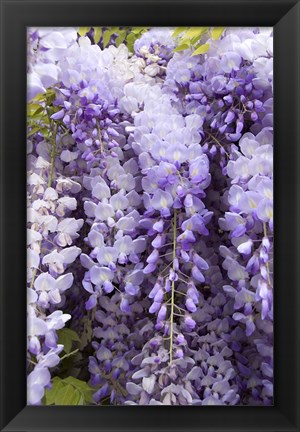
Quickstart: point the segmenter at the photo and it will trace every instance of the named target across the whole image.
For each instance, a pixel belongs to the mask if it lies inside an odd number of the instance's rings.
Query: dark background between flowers
[[[31,0],[1,0],[1,7],[1,172],[1,317],[1,430],[8,431],[36,430],[41,431],[83,430],[116,431],[180,431],[214,431],[218,430],[259,431],[299,431],[299,363],[299,219],[299,117],[299,100],[300,4],[296,1],[273,0],[203,1],[121,1]],[[26,293],[24,289],[26,262],[25,248],[26,196],[26,150],[25,146],[26,106],[26,26],[82,26],[88,24],[103,26],[117,25],[140,26],[218,25],[229,26],[274,26],[275,62],[274,80],[275,122],[274,166],[275,176],[275,346],[275,405],[271,407],[147,407],[26,407],[26,306]]]

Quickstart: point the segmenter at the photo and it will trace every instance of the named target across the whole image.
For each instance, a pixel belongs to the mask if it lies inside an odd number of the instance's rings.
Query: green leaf
[[[111,30],[106,30],[103,34],[103,47],[105,48],[108,44],[110,40],[111,36],[115,33]]]
[[[42,106],[38,104],[33,103],[29,103],[31,104],[28,104],[27,112],[28,116],[34,117],[35,116],[39,114],[45,110],[46,109]]]
[[[69,376],[68,378],[62,379],[58,377],[54,377],[52,381],[52,388],[45,390],[44,405],[86,405],[92,401],[92,395],[94,391],[88,384],[84,381],[79,380],[73,377]]]
[[[87,34],[90,30],[90,27],[80,27],[78,31],[78,32],[81,37],[86,35],[86,32]]]
[[[64,381],[75,386],[80,388],[84,390],[92,390],[91,388],[86,381],[81,380],[72,376],[68,376]]]
[[[129,51],[130,52],[134,52],[134,43],[136,38],[134,34],[132,33],[131,33],[126,37],[126,41],[127,47]]]
[[[148,29],[144,27],[135,27],[131,29],[131,31],[133,34],[138,35],[144,31]]]
[[[66,385],[71,385],[78,391],[79,391],[85,402],[88,403],[92,401],[92,396],[95,390],[88,385],[85,381],[83,381],[71,376],[66,377],[63,381]]]
[[[199,43],[201,38],[198,36],[195,37],[189,40],[190,41],[190,45],[194,46],[195,44]]]
[[[48,128],[44,127],[40,129],[40,131],[44,137],[49,137],[50,135],[50,130]]]
[[[188,28],[186,27],[177,27],[174,31],[172,35],[173,38],[174,36],[174,38],[181,34],[182,33]]]
[[[80,389],[85,392],[88,391],[93,391],[93,390],[87,383],[87,382],[80,380],[72,376],[68,376],[68,377],[64,379],[64,382],[68,384],[72,385],[77,388]]]
[[[33,127],[27,135],[28,139],[30,137],[40,130],[40,128],[38,127]]]
[[[87,315],[82,319],[83,329],[83,330],[80,337],[80,343],[79,347],[81,351],[87,346],[90,342],[92,338],[92,334],[93,332],[91,322]]]
[[[133,43],[136,39],[136,35],[133,33],[129,33],[126,39],[128,42]]]
[[[123,30],[119,32],[118,36],[115,41],[117,47],[125,40],[127,32],[125,31],[127,30]]]
[[[225,29],[225,27],[214,27],[212,30],[212,39],[215,40],[219,39]]]
[[[172,51],[177,52],[179,52],[185,50],[189,48],[189,45],[187,44],[183,44],[178,46]]]
[[[36,95],[32,100],[34,102],[44,102],[46,99],[46,97],[45,93],[40,93]]]
[[[65,327],[64,329],[66,334],[70,336],[70,339],[71,337],[73,341],[81,342],[80,341],[80,339],[77,333],[73,330],[69,328]]]
[[[125,42],[129,51],[130,52],[134,52],[134,44],[137,39],[144,33],[146,32],[148,28],[146,27],[137,27],[139,28],[126,29],[126,33],[127,35],[124,40],[125,40]],[[127,32],[130,31],[130,33]]]
[[[179,40],[178,45],[178,46],[187,45],[189,48],[191,45],[191,39],[189,38],[185,38],[185,36],[184,36]]]
[[[58,343],[64,345],[64,349],[65,353],[69,354],[72,348],[73,342],[80,342],[80,340],[76,332],[66,327],[62,329],[57,331],[58,337]]]
[[[102,28],[100,27],[95,27],[94,30],[94,40],[95,44],[98,44],[101,38],[102,34]]]
[[[86,401],[83,395],[81,393],[80,396],[79,400],[77,404],[79,407],[79,405],[83,406],[81,405],[86,405]]]
[[[192,55],[193,56],[206,53],[209,49],[209,44],[204,44],[202,45],[195,50]]]
[[[48,405],[53,405],[55,402],[58,391],[64,387],[64,385],[61,379],[57,377],[56,376],[53,380],[52,387],[51,389],[46,389],[45,392],[45,404]]]
[[[28,112],[32,113],[34,112],[41,107],[41,105],[36,103],[29,103],[28,106]]]
[[[42,106],[41,106],[34,112],[33,117],[34,117],[44,112],[45,110],[46,109]]]
[[[55,97],[55,90],[51,88],[49,88],[46,92],[46,98],[52,97],[54,95]]]
[[[185,33],[184,37],[188,39],[199,38],[208,30],[208,27],[190,27]]]
[[[77,405],[77,404],[80,399],[80,392],[73,387],[72,385],[66,385],[61,388],[57,393],[55,399],[55,405]]]
[[[67,337],[67,336],[63,334],[59,338],[58,343],[64,345],[64,352],[66,353],[70,353],[72,348],[72,340]]]

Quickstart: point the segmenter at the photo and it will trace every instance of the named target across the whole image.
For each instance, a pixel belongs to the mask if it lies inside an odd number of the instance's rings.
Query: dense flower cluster
[[[93,404],[140,405],[271,405],[273,401],[273,156],[272,61],[273,39],[271,29],[226,29],[218,40],[205,36],[209,49],[205,54],[193,56],[191,48],[176,53],[176,40],[172,29],[156,28],[146,31],[136,39],[132,54],[125,42],[116,47],[115,36],[104,50],[88,35],[81,37],[74,28],[28,29],[28,99],[38,105],[38,128],[30,123],[28,129],[28,355],[28,404],[39,405],[45,403],[44,395],[63,368],[63,345],[57,332],[66,326],[76,332],[81,340],[79,360],[66,372],[87,381],[93,390]]]
[[[79,192],[81,188],[80,184],[70,179],[53,179],[50,170],[51,162],[43,157],[43,146],[36,146],[36,157],[32,153],[28,160],[28,179],[27,246],[27,262],[28,270],[27,274],[28,316],[28,360],[34,364],[34,370],[28,375],[28,401],[33,404],[39,402],[44,393],[44,387],[50,383],[51,376],[48,369],[58,364],[60,360],[58,355],[64,347],[58,343],[56,331],[64,327],[65,323],[72,317],[64,312],[56,307],[65,303],[65,293],[73,284],[73,274],[67,268],[74,262],[81,252],[81,249],[73,244],[79,236],[78,232],[83,224],[83,219],[71,217],[77,206],[77,200],[72,196]],[[37,362],[31,359],[33,355]],[[48,184],[44,179],[48,177]]]

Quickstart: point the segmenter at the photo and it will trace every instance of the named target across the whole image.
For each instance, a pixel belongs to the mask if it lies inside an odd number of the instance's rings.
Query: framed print
[[[240,1],[101,1],[75,2],[1,0],[1,153],[1,431],[33,430],[197,430],[299,431],[299,295],[298,291],[299,225],[299,147],[299,1]]]

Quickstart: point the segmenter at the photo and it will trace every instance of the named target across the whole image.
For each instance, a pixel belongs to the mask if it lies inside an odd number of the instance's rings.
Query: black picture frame
[[[1,324],[0,419],[0,431],[135,431],[249,431],[300,432],[300,373],[300,330],[300,287],[299,283],[300,221],[300,166],[299,113],[300,1],[280,0],[196,0],[181,1],[153,0],[136,1],[132,0],[87,1],[67,0],[1,0],[1,141],[0,152],[1,222],[0,241],[1,284],[0,315]],[[275,219],[275,326],[275,404],[270,407],[187,407],[147,406],[135,407],[40,407],[26,406],[26,292],[25,288],[26,256],[25,252],[26,194],[26,147],[25,143],[26,111],[26,26],[81,26],[85,25],[177,26],[181,25],[274,26],[274,53],[275,143],[274,147]]]

